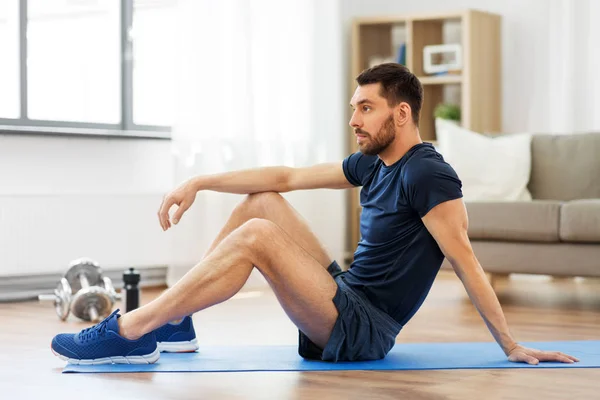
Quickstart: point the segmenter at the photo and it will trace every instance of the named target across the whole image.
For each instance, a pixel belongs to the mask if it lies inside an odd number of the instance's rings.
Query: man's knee
[[[239,227],[240,233],[245,242],[245,244],[252,248],[257,249],[261,247],[275,236],[277,228],[278,228],[276,224],[266,219],[260,218],[251,218]]]
[[[285,199],[277,192],[261,192],[250,194],[245,198],[243,202],[238,205],[238,210],[258,218],[266,215],[272,207]]]
[[[263,260],[267,254],[269,246],[273,244],[278,233],[279,227],[274,223],[266,219],[256,218],[252,218],[238,228],[242,244],[245,248],[245,249],[254,260]]]

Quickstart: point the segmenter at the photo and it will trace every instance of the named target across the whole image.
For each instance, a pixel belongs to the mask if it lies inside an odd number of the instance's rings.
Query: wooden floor
[[[364,371],[338,372],[214,373],[99,374],[61,374],[64,362],[53,356],[49,348],[51,338],[55,333],[77,331],[88,325],[71,317],[68,322],[59,322],[50,304],[29,303],[0,304],[0,399],[51,399],[55,398],[102,399],[335,399],[524,399],[528,397],[543,399],[600,399],[600,369],[543,369],[410,371],[374,372]],[[514,278],[500,282],[497,291],[514,335],[520,341],[600,339],[600,281],[547,280]],[[194,316],[200,342],[204,344],[296,344],[297,331],[287,319],[270,291],[244,293],[233,299]],[[492,341],[491,337],[458,280],[451,272],[442,271],[422,309],[399,335],[398,342],[413,342]],[[161,290],[145,290],[143,303],[157,295]]]

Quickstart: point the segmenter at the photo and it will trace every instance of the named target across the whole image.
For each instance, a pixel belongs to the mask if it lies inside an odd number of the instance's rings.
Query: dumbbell
[[[70,305],[72,297],[72,292],[71,287],[66,278],[62,277],[57,286],[54,290],[54,294],[47,295],[45,294],[39,295],[38,298],[41,301],[54,301],[55,310],[59,318],[63,321],[67,319],[70,311]]]
[[[66,320],[70,311],[78,318],[88,321],[96,322],[109,315],[112,310],[115,301],[120,297],[116,292],[109,277],[102,277],[102,271],[97,262],[88,258],[81,258],[71,262],[65,275],[61,280],[53,295],[39,295],[40,300],[54,300],[56,312],[60,319]]]
[[[110,314],[117,296],[111,281],[109,277],[102,277],[102,271],[97,262],[88,258],[80,258],[72,262],[65,276],[69,282],[74,293],[71,304],[71,312],[79,318],[88,321],[96,322]]]

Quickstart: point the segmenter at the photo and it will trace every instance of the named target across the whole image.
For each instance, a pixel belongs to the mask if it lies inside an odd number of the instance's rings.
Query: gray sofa
[[[585,133],[583,134],[561,135],[538,134],[533,136],[531,148],[532,154],[532,168],[528,187],[534,200],[523,202],[466,202],[469,219],[468,233],[476,255],[484,270],[489,273],[503,275],[512,273],[537,274],[560,276],[600,277],[600,133]],[[446,259],[444,267],[451,267]]]

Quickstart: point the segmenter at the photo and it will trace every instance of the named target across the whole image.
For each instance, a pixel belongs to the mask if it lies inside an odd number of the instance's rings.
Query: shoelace
[[[83,329],[79,334],[79,339],[83,342],[97,338],[98,336],[102,336],[106,333],[108,321],[109,321],[110,317],[108,317],[98,324],[93,326],[89,328]]]

